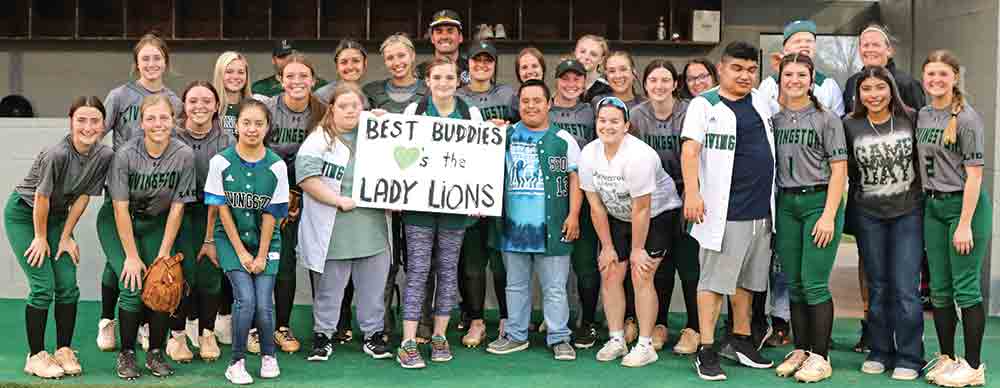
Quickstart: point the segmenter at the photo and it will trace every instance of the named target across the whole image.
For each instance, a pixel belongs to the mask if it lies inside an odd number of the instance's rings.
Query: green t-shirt
[[[388,233],[385,211],[381,209],[363,208],[357,207],[349,211],[338,211],[335,220],[327,256],[327,260],[339,260],[363,258],[373,256],[384,251],[387,247]],[[355,164],[355,158],[351,158],[343,172],[341,187],[341,195],[347,197],[352,196],[353,176]],[[351,149],[355,149],[357,131],[341,136]]]

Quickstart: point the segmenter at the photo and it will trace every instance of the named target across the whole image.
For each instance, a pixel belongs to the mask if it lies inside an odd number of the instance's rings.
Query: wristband
[[[208,240],[204,240],[204,244],[214,244],[215,242],[215,240],[213,239],[206,239]]]

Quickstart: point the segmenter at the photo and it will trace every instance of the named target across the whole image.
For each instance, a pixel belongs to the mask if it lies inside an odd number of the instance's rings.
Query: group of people
[[[310,361],[329,360],[337,344],[352,341],[352,300],[365,353],[376,359],[394,358],[403,369],[427,367],[420,345],[430,343],[430,362],[442,363],[454,358],[447,335],[453,309],[460,306],[461,343],[503,356],[529,348],[529,330],[542,331],[555,360],[575,360],[577,349],[591,348],[599,341],[598,303],[602,304],[608,335],[595,358],[637,368],[656,362],[669,337],[667,313],[676,274],[680,278],[687,318],[672,351],[691,356],[699,378],[726,380],[719,355],[756,369],[774,366],[759,350],[766,343],[795,345],[776,369],[777,375],[814,383],[831,377],[830,338],[835,310],[828,283],[843,232],[855,234],[864,269],[859,277],[867,303],[865,334],[870,351],[860,370],[910,381],[921,375],[941,386],[984,385],[986,364],[980,359],[985,320],[979,276],[991,232],[991,203],[981,186],[984,162],[984,123],[959,90],[960,63],[948,50],[931,52],[922,66],[922,84],[894,67],[892,39],[884,27],[871,25],[858,34],[864,66],[844,88],[815,69],[816,25],[798,20],[785,27],[783,50],[759,64],[760,50],[742,41],[727,45],[717,65],[704,58],[689,61],[680,69],[666,59],[653,59],[640,73],[628,51],[610,51],[606,39],[588,34],[556,66],[550,90],[544,56],[536,47],[521,49],[514,62],[517,86],[496,82],[498,55],[490,41],[471,42],[463,53],[463,26],[457,12],[436,12],[430,24],[434,58],[417,66],[414,45],[403,33],[389,36],[379,49],[391,77],[362,85],[369,54],[359,42],[344,39],[334,51],[338,80],[325,82],[291,42],[279,41],[272,54],[276,73],[251,85],[247,58],[233,51],[220,54],[211,81],[192,81],[179,96],[163,85],[171,54],[163,40],[148,34],[134,46],[136,78],[110,92],[105,100],[79,96],[69,108],[70,134],[41,153],[7,202],[4,221],[8,239],[31,285],[24,312],[29,349],[24,371],[46,379],[83,372],[71,345],[79,295],[75,271],[81,255],[72,234],[92,195],[105,195],[96,226],[107,261],[101,283],[102,310],[97,345],[104,351],[118,350],[116,374],[123,379],[174,374],[171,363],[194,360],[188,341],[206,362],[220,357],[219,343],[233,345],[225,377],[234,384],[252,384],[246,353],[261,354],[259,378],[279,377],[278,352],[298,353],[302,344],[289,327],[299,265],[310,271],[313,322]],[[505,171],[483,172],[505,175],[502,218],[358,208],[351,198],[360,112],[366,111],[488,121],[506,128]],[[184,253],[183,272],[189,290],[174,315],[145,308],[141,298],[145,268],[178,252]],[[919,282],[923,257],[927,258],[940,355],[925,364]],[[492,334],[483,320],[488,267],[492,273],[500,320]],[[52,301],[58,345],[51,356],[45,349],[45,330]],[[534,275],[540,282],[543,323],[531,322]],[[573,330],[567,284],[574,272],[580,307]],[[730,303],[725,337],[716,343],[715,330],[725,296]],[[964,356],[956,353],[957,305],[962,315]],[[757,84],[761,66],[773,66],[777,75]],[[144,368],[138,366],[137,343],[146,351]],[[106,132],[113,132],[113,146],[100,143]],[[771,299],[771,324],[763,311]]]

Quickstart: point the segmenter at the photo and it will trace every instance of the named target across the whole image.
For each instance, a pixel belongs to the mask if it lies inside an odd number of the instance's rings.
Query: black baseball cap
[[[282,57],[290,54],[296,50],[294,46],[294,42],[290,40],[283,40],[285,39],[276,41],[272,52],[272,56],[277,57]]]
[[[470,59],[475,57],[480,54],[487,54],[495,60],[497,59],[497,54],[496,49],[494,45],[488,41],[479,41],[469,47],[469,50],[467,54]]]
[[[587,73],[584,66],[578,61],[574,59],[567,59],[562,61],[557,65],[555,75],[558,78],[568,71],[572,71],[576,72],[581,75],[586,76]]]
[[[462,25],[460,17],[458,13],[452,10],[448,9],[444,9],[437,12],[432,16],[431,21],[429,27],[433,28],[434,27],[444,25],[451,25],[455,26],[460,29],[462,28]]]

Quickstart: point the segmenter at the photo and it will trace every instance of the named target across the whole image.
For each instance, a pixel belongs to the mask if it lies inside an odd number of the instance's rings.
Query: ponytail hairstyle
[[[243,88],[239,92],[240,96],[240,100],[246,99],[251,97],[251,79],[249,63],[243,54],[233,51],[226,51],[220,55],[216,62],[213,74],[213,85],[217,92],[221,92],[219,103],[219,112],[223,111],[225,107],[225,96],[228,92],[225,87],[224,81],[225,71],[226,67],[231,63],[238,60],[242,62],[244,66],[246,77],[246,81]]]
[[[342,82],[337,83],[330,98],[330,102],[319,126],[315,127],[312,131],[325,131],[329,140],[327,145],[329,150],[334,149],[334,144],[333,140],[336,139],[347,145],[347,142],[343,140],[343,135],[349,133],[351,129],[344,130],[336,127],[333,110],[337,99],[344,95],[353,94],[358,98],[362,108],[363,109],[366,98],[360,88],[350,83]]]
[[[147,44],[157,48],[161,53],[164,59],[166,65],[166,69],[164,69],[164,76],[170,68],[170,51],[165,41],[154,33],[148,33],[143,35],[135,45],[133,49],[133,66],[130,72],[139,72],[139,53]]]
[[[960,63],[956,55],[952,52],[948,50],[937,50],[930,53],[922,66],[924,68],[931,63],[942,63],[948,65],[952,70],[955,76],[955,83],[952,88],[951,111],[951,116],[944,131],[943,140],[944,145],[948,145],[956,143],[957,139],[958,121],[957,115],[962,112],[965,100],[964,94],[958,85],[960,74]]]
[[[186,97],[191,90],[197,87],[203,87],[212,92],[216,100],[216,106],[218,107],[220,99],[220,95],[214,86],[209,82],[201,80],[196,80],[188,84],[181,95],[182,106],[185,106],[177,115],[179,122],[179,126],[183,127],[187,118],[186,113]],[[219,119],[219,109],[217,109],[212,118],[213,122]]]
[[[95,96],[79,96],[73,100],[69,109],[69,116],[72,120],[73,115],[79,108],[88,107],[95,108],[101,113],[102,119],[106,116],[106,110],[101,99]]]
[[[796,53],[788,54],[781,59],[778,72],[779,96],[780,94],[780,85],[781,75],[787,64],[794,63],[801,64],[807,68],[810,75],[809,82],[809,86],[807,90],[807,94],[812,103],[817,110],[823,112],[824,108],[815,95],[813,91],[813,86],[815,74],[814,63],[809,56]]]
[[[631,87],[633,95],[633,98],[638,98],[643,95],[640,91],[636,89],[636,84],[639,84],[639,89],[644,91],[644,88],[636,72],[635,63],[630,53],[626,51],[615,51],[606,56],[601,65],[604,71],[604,77],[607,78],[607,62],[614,57],[623,57],[628,63],[633,80]]]
[[[602,36],[597,35],[593,34],[587,34],[580,37],[577,41],[577,47],[581,41],[587,40],[591,41],[597,44],[601,47],[602,51],[602,56],[598,62],[597,67],[595,70],[598,74],[603,74],[604,72],[603,66],[605,61],[609,55],[610,51],[609,45],[607,39]],[[575,53],[575,46],[574,51]]]
[[[646,89],[646,81],[650,74],[654,71],[661,68],[667,70],[671,75],[674,81],[675,85],[672,95],[675,99],[679,98],[680,92],[680,82],[682,82],[679,74],[673,62],[665,59],[654,59],[645,67],[641,81],[643,92],[648,95],[648,91]]]
[[[310,118],[305,128],[307,133],[317,126],[321,121],[327,106],[314,94],[310,91],[308,98],[308,105],[310,112]],[[315,68],[305,55],[297,52],[288,55],[286,62],[279,71],[279,77],[283,77],[284,70],[289,64],[296,63],[302,64],[310,70],[311,75],[315,80],[316,76]]]
[[[914,110],[906,105],[903,101],[896,82],[890,71],[884,67],[880,66],[864,66],[860,72],[861,76],[858,79],[854,87],[855,96],[853,110],[849,117],[854,118],[865,118],[868,113],[868,109],[864,106],[861,96],[861,86],[863,82],[869,78],[876,78],[885,81],[890,87],[891,96],[889,107],[891,114],[902,117],[910,121],[911,125],[915,124],[913,117]]]
[[[357,50],[361,54],[364,66],[361,76],[364,77],[364,73],[367,72],[367,66],[368,54],[364,46],[354,39],[349,38],[345,38],[340,41],[335,49],[333,57],[335,67],[339,64],[340,55],[346,50],[351,49]]]

